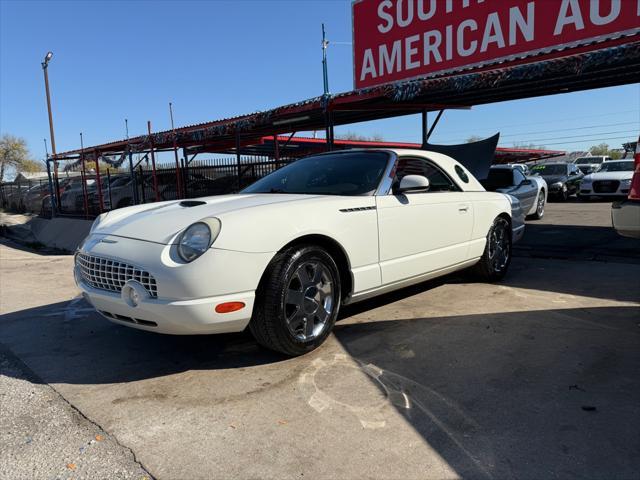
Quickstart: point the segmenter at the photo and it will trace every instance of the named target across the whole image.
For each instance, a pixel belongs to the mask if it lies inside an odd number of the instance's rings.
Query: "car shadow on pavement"
[[[48,383],[95,384],[127,382],[164,376],[194,369],[229,369],[255,366],[286,360],[284,356],[259,347],[248,332],[230,334],[181,336],[157,334],[114,324],[100,316],[83,298],[79,297],[69,302],[64,302],[16,312],[0,316],[0,343],[4,344],[33,369],[38,376]]]
[[[449,464],[461,478],[633,478],[640,466],[640,442],[638,438],[640,385],[640,327],[637,307],[598,307],[395,320],[338,325],[335,333],[339,342],[375,385],[385,392],[388,400],[433,450]]]
[[[227,370],[226,381],[245,383],[238,388],[259,392],[264,378],[254,367],[267,365],[290,387],[281,392],[294,392],[299,381],[297,370],[314,359],[327,359],[338,351],[347,353],[343,361],[357,366],[386,397],[384,408],[349,405],[345,399],[328,408],[349,408],[368,429],[384,423],[388,415],[399,415],[462,478],[632,478],[640,464],[638,437],[640,385],[640,332],[637,306],[554,309],[387,320],[380,314],[376,320],[359,323],[341,322],[335,328],[337,344],[327,345],[310,355],[290,360],[262,349],[246,334],[187,337],[159,335],[114,325],[95,314],[84,301],[76,300],[4,315],[0,320],[0,339],[43,381],[49,384],[103,385],[164,377],[183,372]],[[364,386],[351,384],[351,376],[333,375],[331,390],[353,395],[356,404]],[[215,389],[205,388],[188,394],[203,396],[202,402],[214,402]],[[302,400],[293,393],[282,393],[297,403]],[[199,381],[212,382],[216,376],[199,376]],[[229,377],[228,370],[236,368],[239,376]],[[366,421],[370,412],[375,422]]]
[[[577,225],[560,225],[528,222],[526,226],[526,233],[523,239],[514,248],[516,255],[543,258],[614,261],[640,264],[640,240],[619,236],[612,227]]]

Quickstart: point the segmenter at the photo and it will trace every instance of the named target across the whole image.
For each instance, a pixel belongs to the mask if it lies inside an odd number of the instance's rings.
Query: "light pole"
[[[48,74],[48,66],[49,62],[53,56],[53,54],[50,50],[46,55],[42,63],[41,63],[44,75],[46,95],[47,103],[51,145],[52,151],[52,155],[54,166],[54,178],[56,194],[56,205],[59,205],[60,193],[58,179],[58,164],[56,158],[56,148],[52,114]]]
[[[322,25],[322,44],[321,42],[322,49],[323,85],[324,89],[323,100],[325,112],[325,124],[327,149],[331,152],[333,145],[333,128],[331,114],[329,107],[330,96],[328,78],[327,55],[327,47],[329,46],[329,42],[326,38],[324,22]]]
[[[327,61],[327,49],[329,45],[329,41],[326,39],[324,22],[322,25],[322,44],[321,42],[323,57],[322,61],[323,71],[323,79],[324,95],[329,96],[328,72]]]

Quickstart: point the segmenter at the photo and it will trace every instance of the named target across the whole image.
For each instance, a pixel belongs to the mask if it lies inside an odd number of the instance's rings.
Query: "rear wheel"
[[[255,306],[249,328],[258,343],[267,348],[292,356],[297,356],[313,350],[323,343],[335,324],[341,300],[341,287],[338,269],[332,257],[320,247],[309,245],[305,246],[295,246],[278,253],[269,266],[262,279],[257,293]]]
[[[531,216],[535,219],[542,219],[544,215],[545,205],[545,193],[544,189],[539,191],[536,203],[536,210],[534,214]]]
[[[497,217],[487,235],[487,240],[484,252],[480,260],[473,268],[473,273],[480,279],[484,281],[492,282],[500,280],[506,275],[511,259],[512,235],[511,226],[508,220],[504,217]]]

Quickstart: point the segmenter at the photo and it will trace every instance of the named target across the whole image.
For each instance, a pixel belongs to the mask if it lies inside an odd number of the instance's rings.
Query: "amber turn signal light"
[[[218,313],[229,313],[237,311],[245,307],[245,303],[241,302],[226,302],[220,304],[215,307],[215,311]]]

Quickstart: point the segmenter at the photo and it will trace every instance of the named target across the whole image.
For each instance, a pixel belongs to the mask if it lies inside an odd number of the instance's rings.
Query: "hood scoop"
[[[206,203],[205,201],[189,200],[184,200],[179,203],[179,206],[187,208],[193,207],[201,205],[205,205]]]

